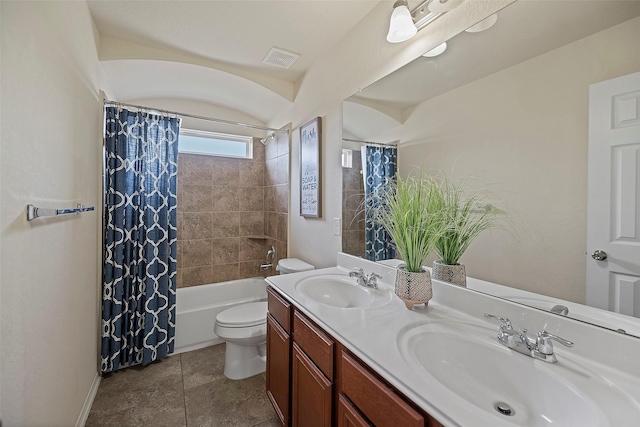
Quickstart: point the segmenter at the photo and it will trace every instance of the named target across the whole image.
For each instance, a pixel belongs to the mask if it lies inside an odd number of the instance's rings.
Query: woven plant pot
[[[433,294],[432,290],[431,277],[429,271],[425,270],[417,273],[407,271],[402,265],[397,268],[395,287],[395,293],[405,304],[408,310],[412,310],[415,304],[423,304],[427,305]]]
[[[461,264],[450,265],[444,264],[438,261],[434,261],[432,269],[432,277],[435,279],[454,284],[462,287],[466,287],[466,275],[465,266]]]

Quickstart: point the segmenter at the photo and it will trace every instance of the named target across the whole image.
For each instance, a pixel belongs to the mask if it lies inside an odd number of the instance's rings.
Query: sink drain
[[[511,416],[515,414],[515,411],[506,403],[502,402],[498,402],[494,404],[494,409],[500,413],[507,416]]]

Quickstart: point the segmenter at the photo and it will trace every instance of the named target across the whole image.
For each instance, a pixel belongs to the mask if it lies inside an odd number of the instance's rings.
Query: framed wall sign
[[[319,218],[322,216],[321,197],[321,120],[322,118],[318,117],[300,127],[300,215],[304,217],[315,217]]]

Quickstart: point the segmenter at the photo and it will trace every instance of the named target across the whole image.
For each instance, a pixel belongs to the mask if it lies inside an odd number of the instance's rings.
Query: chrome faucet
[[[557,359],[554,353],[551,340],[554,340],[568,347],[572,347],[574,343],[550,333],[545,330],[539,331],[535,341],[527,336],[527,329],[519,331],[513,327],[509,319],[486,313],[484,313],[485,318],[498,319],[501,323],[497,336],[497,341],[508,348],[537,359],[550,363],[556,363]]]
[[[357,268],[349,272],[349,277],[356,277],[358,284],[362,286],[371,288],[378,289],[377,280],[383,277],[375,273],[371,273],[368,277],[364,272],[362,268]]]

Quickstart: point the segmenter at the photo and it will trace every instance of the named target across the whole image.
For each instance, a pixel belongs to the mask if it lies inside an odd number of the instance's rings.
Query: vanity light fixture
[[[474,25],[470,27],[465,30],[467,32],[474,33],[484,31],[488,29],[494,25],[496,23],[497,19],[497,14],[493,14]]]
[[[437,13],[441,13],[449,11],[457,7],[465,1],[463,0],[433,0],[428,4],[428,9],[432,12]]]
[[[397,0],[393,6],[393,11],[390,20],[389,31],[387,35],[387,41],[394,43],[402,42],[410,39],[421,29],[443,14],[445,12],[434,12],[429,9],[429,5],[435,2],[450,2],[460,4],[462,0],[427,0],[423,1],[413,10],[409,11],[407,0]]]
[[[435,57],[443,53],[447,48],[447,44],[448,43],[444,42],[443,43],[439,45],[427,52],[422,55],[425,57],[429,57],[427,58]]]
[[[397,43],[406,41],[413,37],[417,32],[417,28],[414,22],[406,0],[397,0],[393,6],[393,11],[390,20],[389,30],[387,36],[387,41],[391,43]]]

